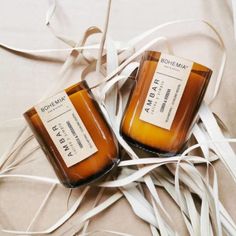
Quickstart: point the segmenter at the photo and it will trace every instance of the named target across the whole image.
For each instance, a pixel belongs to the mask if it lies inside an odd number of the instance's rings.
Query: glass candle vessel
[[[203,98],[212,73],[210,69],[202,65],[182,58],[167,54],[153,51],[147,51],[142,58],[139,70],[136,78],[136,82],[125,111],[121,125],[121,133],[126,140],[137,146],[156,153],[162,156],[170,156],[181,152],[187,140],[189,132],[194,121],[198,110]]]
[[[32,130],[42,149],[45,153],[49,161],[52,165],[61,183],[65,186],[70,188],[77,187],[84,184],[87,184],[103,176],[111,170],[119,162],[118,144],[101,111],[85,81],[82,81],[57,94],[35,106],[26,112],[24,116]]]

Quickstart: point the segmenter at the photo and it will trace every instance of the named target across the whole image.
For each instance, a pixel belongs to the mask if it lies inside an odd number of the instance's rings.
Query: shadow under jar
[[[153,51],[147,51],[142,58],[136,79],[136,83],[134,87],[126,108],[121,125],[121,133],[125,139],[136,146],[158,154],[161,156],[169,156],[180,153],[183,149],[188,137],[189,131],[195,120],[197,112],[203,99],[208,84],[212,73],[210,69],[202,65],[182,58],[167,54]]]
[[[44,101],[24,113],[24,116],[32,130],[42,149],[45,153],[49,161],[52,165],[61,183],[65,186],[71,188],[80,186],[94,181],[108,173],[119,161],[118,144],[100,109],[87,85],[85,80],[74,85]]]

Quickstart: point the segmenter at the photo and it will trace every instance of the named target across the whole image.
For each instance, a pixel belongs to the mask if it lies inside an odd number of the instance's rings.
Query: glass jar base
[[[165,151],[155,148],[150,147],[135,140],[134,140],[131,138],[123,134],[122,133],[122,137],[132,146],[142,150],[149,153],[156,155],[158,157],[170,157],[175,156],[181,154],[181,150],[180,152],[169,152]]]
[[[116,162],[114,162],[106,168],[100,172],[97,173],[93,175],[88,178],[77,181],[71,182],[65,182],[60,181],[63,186],[67,188],[76,188],[85,186],[90,185],[96,184],[103,181],[108,175],[109,174],[111,174],[115,172],[120,161],[119,160]]]

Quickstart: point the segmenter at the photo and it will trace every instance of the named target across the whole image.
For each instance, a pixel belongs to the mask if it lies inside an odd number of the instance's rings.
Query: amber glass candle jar
[[[58,177],[63,185],[70,188],[77,187],[84,184],[87,184],[103,176],[113,168],[119,160],[118,149],[118,144],[113,134],[101,112],[98,105],[95,100],[85,81],[83,81],[72,86],[50,98],[44,101],[27,111],[24,115],[35,136],[53,167]]]
[[[182,58],[171,55],[153,51],[146,51],[141,61],[134,88],[131,95],[125,112],[123,118],[121,126],[121,133],[126,140],[137,146],[156,153],[162,156],[169,156],[181,152],[183,148],[196,115],[205,93],[212,71],[208,68],[204,66]]]

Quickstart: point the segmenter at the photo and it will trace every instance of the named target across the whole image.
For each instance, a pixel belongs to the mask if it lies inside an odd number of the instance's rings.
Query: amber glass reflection
[[[57,148],[53,142],[44,126],[35,109],[33,108],[26,112],[24,116],[29,124],[34,134],[41,146],[61,182],[67,187],[76,187],[85,184],[87,184],[103,176],[113,168],[117,163],[119,159],[118,154],[118,145],[116,140],[101,112],[90,91],[89,91],[85,81],[83,81],[65,90],[90,135],[98,150],[98,151],[86,159],[68,168],[62,158]]]
[[[152,51],[148,51],[143,56],[137,76],[136,83],[126,109],[121,126],[121,132],[125,139],[126,139],[135,145],[141,147],[159,154],[162,156],[169,156],[181,152],[188,136],[189,131],[205,93],[212,71],[206,67],[197,63],[194,63],[187,83],[179,105],[170,130],[165,129],[143,121],[139,118],[151,83],[155,71],[158,66],[158,61],[161,53]]]

